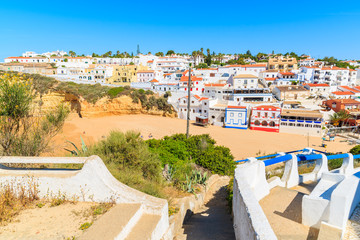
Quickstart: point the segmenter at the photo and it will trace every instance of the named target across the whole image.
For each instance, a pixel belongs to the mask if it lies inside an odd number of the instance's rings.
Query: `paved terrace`
[[[268,220],[278,239],[290,240],[317,239],[318,230],[302,225],[302,199],[305,194],[310,194],[312,190],[315,186],[317,182],[307,182],[307,183],[296,186],[290,189],[278,186],[270,190],[270,194],[263,198],[259,202]]]

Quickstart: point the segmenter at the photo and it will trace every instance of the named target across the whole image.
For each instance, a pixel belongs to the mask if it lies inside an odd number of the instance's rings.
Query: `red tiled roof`
[[[343,91],[334,91],[336,92],[332,92],[332,94],[339,95],[354,95],[354,93],[346,91],[342,92]]]
[[[310,84],[305,84],[311,87],[329,87],[329,85],[327,84],[316,84],[308,83]]]
[[[266,81],[275,81],[277,79],[275,78],[265,78]]]
[[[154,79],[149,82],[160,82],[158,80]]]
[[[294,73],[290,72],[280,72],[281,75],[289,76],[292,75],[296,75]]]
[[[138,73],[154,73],[154,71],[152,70],[142,70],[140,71],[136,72]]]
[[[199,95],[194,95],[195,98],[200,101],[209,99],[210,98],[203,97],[197,96]]]
[[[203,79],[204,78],[193,76],[191,76],[191,81],[202,81]],[[187,82],[189,79],[189,77],[187,76],[182,76],[180,80],[182,82]]]
[[[351,88],[347,86],[341,86],[339,87],[347,90],[351,92],[360,92],[358,89]]]

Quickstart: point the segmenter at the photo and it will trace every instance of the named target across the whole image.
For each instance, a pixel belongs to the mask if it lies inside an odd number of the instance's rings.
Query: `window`
[[[234,115],[234,113],[230,113],[230,116],[233,117]]]
[[[261,117],[259,116],[261,115],[259,111],[257,114],[257,117]]]
[[[269,125],[268,124],[267,121],[264,121],[260,124],[265,127]]]
[[[190,102],[193,103],[194,103],[194,101]]]
[[[266,111],[265,113],[265,117],[267,118],[268,117],[268,113]]]
[[[270,127],[275,127],[275,122],[273,121],[272,120],[269,124]]]
[[[260,123],[257,119],[254,123],[255,126],[260,126]]]

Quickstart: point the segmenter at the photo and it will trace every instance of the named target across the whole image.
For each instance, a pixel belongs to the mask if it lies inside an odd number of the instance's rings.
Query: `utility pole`
[[[190,116],[190,99],[191,95],[190,97],[191,80],[191,64],[189,67],[189,72],[188,87],[188,91],[187,108],[187,123],[186,136],[188,140],[189,137],[189,132]]]

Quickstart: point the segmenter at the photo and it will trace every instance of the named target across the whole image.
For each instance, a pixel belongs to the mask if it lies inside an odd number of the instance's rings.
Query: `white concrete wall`
[[[277,239],[258,201],[260,195],[267,195],[269,190],[255,189],[261,193],[256,195],[254,192],[254,188],[248,183],[256,181],[257,177],[261,177],[256,174],[252,174],[247,171],[248,167],[252,168],[252,173],[257,172],[262,175],[266,182],[262,185],[264,186],[268,185],[265,178],[265,168],[261,172],[262,168],[263,162],[258,161],[251,163],[246,163],[238,166],[235,172],[233,190],[233,201],[234,227],[235,235],[237,240],[251,239],[268,240],[273,240]],[[247,178],[254,178],[252,179],[245,180]]]
[[[161,217],[155,231],[160,237],[164,234],[169,225],[168,210],[168,204],[166,200],[154,197],[143,193],[127,186],[123,184],[113,177],[99,156],[92,156],[87,158],[80,158],[74,157],[70,158],[54,157],[4,157],[0,158],[0,184],[4,185],[12,183],[17,183],[25,185],[31,176],[33,178],[38,187],[40,197],[57,196],[58,193],[65,194],[68,198],[77,197],[80,201],[99,202],[115,201],[117,203],[141,203],[144,207],[144,212],[150,214],[160,215]],[[84,164],[81,170],[45,169],[34,170],[28,169],[17,169],[5,167],[2,163],[39,163],[44,164],[48,163],[65,164],[71,163]]]

